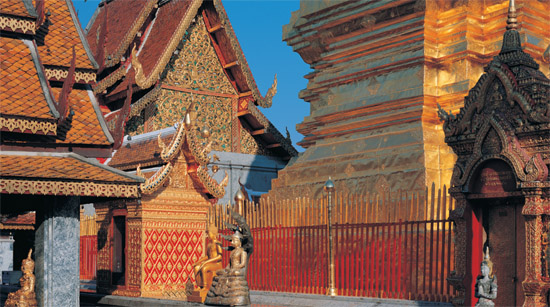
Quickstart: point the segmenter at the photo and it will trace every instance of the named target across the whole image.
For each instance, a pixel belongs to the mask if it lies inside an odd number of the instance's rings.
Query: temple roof
[[[0,14],[5,14],[17,16],[21,17],[36,18],[37,14],[31,0],[2,0],[0,3]]]
[[[91,19],[85,31],[90,48],[99,62],[104,61],[106,67],[111,67],[120,62],[121,58],[126,52],[137,33],[141,28],[152,10],[156,4],[155,1],[112,1],[106,6],[106,2],[101,2]],[[103,50],[98,49],[98,45],[101,43],[100,38],[102,31],[108,31],[108,38],[104,42]],[[116,13],[124,10],[124,14]],[[108,12],[105,11],[108,6]]]
[[[36,222],[36,212],[26,212],[26,213],[14,215],[3,214],[0,218],[0,229],[11,230],[34,230],[34,226]]]
[[[125,98],[125,93],[131,81],[135,97],[132,101],[129,119],[140,114],[158,95],[161,89],[180,91],[190,90],[197,95],[202,93],[193,87],[175,88],[165,80],[165,76],[171,68],[176,56],[184,50],[188,33],[200,20],[206,38],[213,49],[214,59],[231,88],[232,93],[223,93],[224,97],[239,99],[238,117],[251,134],[263,146],[276,155],[288,158],[297,154],[289,139],[285,139],[255,106],[269,107],[276,92],[276,80],[265,96],[260,94],[237,39],[220,1],[182,0],[139,2],[126,5],[127,1],[121,0],[101,2],[86,29],[87,40],[99,59],[101,80],[94,87],[94,91],[103,103],[102,108],[112,132],[124,129],[115,125]]]
[[[164,70],[174,52],[180,48],[180,42],[183,35],[198,13],[206,17],[210,34],[218,46],[217,50],[222,64],[230,75],[234,77],[235,87],[239,94],[252,96],[256,104],[265,107],[270,107],[273,94],[272,90],[264,97],[260,94],[240,46],[220,0],[212,2],[204,2],[200,0],[183,0],[159,1],[158,8],[136,4],[126,6],[127,1],[121,0],[115,1],[103,1],[98,7],[86,30],[87,38],[93,49],[100,50],[97,44],[101,42],[100,35],[105,35],[104,42],[105,51],[103,60],[106,68],[123,63],[122,59],[129,60],[122,55],[129,57],[133,42],[137,44],[139,62],[142,67],[142,74],[138,73],[135,79],[140,88],[145,89],[149,88],[155,84]],[[113,93],[118,93],[127,87],[122,83]],[[103,24],[107,24],[107,30],[102,29]],[[108,13],[105,21],[105,9]]]
[[[16,198],[23,194],[36,195],[64,195],[98,197],[139,197],[138,185],[143,179],[100,164],[93,158],[110,156],[114,142],[89,83],[95,82],[97,65],[90,53],[71,2],[63,0],[36,1],[36,9],[30,0],[17,1],[8,0],[0,2],[0,114],[0,166],[0,193],[11,194]],[[13,206],[14,211],[20,206]]]
[[[130,140],[126,139],[123,144],[114,154],[108,164],[113,167],[123,170],[135,170],[140,164],[143,168],[162,165],[165,163],[160,157],[161,149],[159,146],[157,137],[161,133],[161,138],[164,143],[170,143],[174,136],[175,135],[176,129],[172,127],[161,130],[134,137]]]
[[[36,47],[33,41],[8,37],[0,37],[0,61],[2,69],[0,69],[0,99],[1,105],[0,116],[11,116],[26,117],[53,121],[57,119],[59,115],[54,104],[54,99],[51,95],[49,85],[45,78],[44,72],[38,58]]]
[[[47,0],[45,3],[45,11],[50,13],[45,22],[48,24],[41,27],[47,27],[47,34],[45,34],[43,44],[39,44],[38,48],[44,65],[69,67],[72,56],[72,48],[75,47],[77,57],[76,68],[93,69],[97,69],[98,65],[94,59],[82,30],[71,1],[69,0]]]
[[[0,154],[0,189],[1,193],[18,194],[65,195],[119,197],[137,197],[138,193],[136,182],[143,182],[143,179],[101,164],[94,159],[85,158],[73,153],[20,152],[4,151]]]

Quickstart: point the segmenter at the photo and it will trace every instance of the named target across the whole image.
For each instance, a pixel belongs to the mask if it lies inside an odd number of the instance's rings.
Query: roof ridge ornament
[[[509,52],[521,50],[521,39],[518,31],[517,30],[518,26],[517,19],[518,14],[516,9],[514,0],[510,0],[509,4],[506,31],[504,34],[502,47],[500,53],[501,54]]]
[[[513,0],[509,0],[508,16],[506,29],[509,30],[517,30],[517,11],[515,7],[515,1]]]

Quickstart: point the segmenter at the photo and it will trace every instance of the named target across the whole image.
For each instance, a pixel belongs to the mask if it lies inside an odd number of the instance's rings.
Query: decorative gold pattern
[[[128,266],[128,283],[130,287],[140,288],[141,280],[141,254],[140,250],[142,241],[141,228],[141,220],[137,219],[128,219],[128,260],[131,265]]]
[[[165,165],[150,178],[146,179],[146,182],[140,185],[140,190],[145,194],[150,194],[154,192],[165,182],[173,167],[171,163],[169,162]],[[140,166],[137,170],[137,175],[141,177],[146,178],[141,174]]]
[[[39,131],[44,134],[51,134],[56,135],[57,131],[57,124],[54,122],[37,121],[25,119],[21,119],[9,118],[0,117],[0,129],[7,128],[11,132],[23,132],[29,129],[33,134]]]
[[[149,104],[157,98],[161,91],[161,87],[157,86],[145,95],[139,99],[139,100],[132,104],[130,113],[130,117],[139,116],[142,110],[146,108]]]
[[[96,72],[78,70],[78,68],[75,72],[75,82],[80,83],[84,82],[85,83],[92,83],[96,81]],[[45,68],[45,72],[46,76],[50,81],[52,79],[57,80],[62,80],[67,77],[68,73],[68,69],[54,68]]]
[[[137,185],[106,184],[86,182],[72,182],[29,180],[22,180],[0,179],[0,190],[2,193],[15,194],[50,195],[84,196],[124,197],[133,198],[139,197],[138,189]]]
[[[4,29],[8,28],[15,32],[19,30],[23,33],[28,34],[35,34],[36,28],[36,23],[35,21],[12,16],[9,17],[5,16],[0,16],[0,29]]]
[[[146,119],[143,121],[152,120],[152,131],[158,130],[172,126],[182,119],[187,111],[192,102],[194,102],[197,115],[196,124],[199,127],[206,126],[210,127],[211,131],[210,139],[216,142],[213,146],[212,150],[225,151],[229,151],[231,144],[230,115],[231,117],[231,98],[220,97],[181,92],[166,89],[162,89],[160,95],[156,102],[158,113],[151,119]]]
[[[111,86],[119,80],[126,75],[126,67],[122,64],[116,71],[110,74],[105,78],[103,79],[94,86],[93,89],[94,94],[98,94],[101,93]]]
[[[208,33],[202,16],[199,16],[197,22],[188,28],[189,35],[184,40],[183,48],[179,52],[177,58],[169,64],[167,74],[163,84],[187,88],[196,90],[211,91],[227,94],[237,94],[234,88],[228,80],[215,51],[208,37]]]
[[[191,22],[196,15],[198,10],[202,3],[202,0],[192,0],[192,2],[184,17],[180,22],[175,32],[171,37],[170,41],[155,65],[152,71],[148,76],[138,75],[137,70],[136,71],[136,84],[143,89],[151,87],[159,79],[160,75],[164,70],[172,55],[188,28]],[[133,62],[133,56],[132,58],[132,64]]]
[[[175,137],[173,137],[169,146],[168,147],[163,143],[160,132],[158,138],[158,143],[161,150],[161,157],[164,161],[168,161],[172,160],[179,151],[183,143],[185,134],[185,126],[183,123],[179,123],[177,131]]]
[[[210,176],[206,167],[198,166],[197,173],[202,182],[206,187],[210,193],[216,198],[222,198],[225,194],[225,187],[227,186],[229,177],[226,171],[225,177],[219,184]]]
[[[272,154],[262,145],[263,144],[258,143],[250,133],[245,129],[240,129],[241,152],[245,154],[260,155],[268,156]]]

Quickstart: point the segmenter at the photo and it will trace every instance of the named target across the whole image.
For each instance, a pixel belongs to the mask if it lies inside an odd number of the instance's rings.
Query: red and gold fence
[[[97,248],[97,225],[95,216],[85,216],[81,210],[80,221],[80,280],[95,280],[96,278]]]
[[[345,195],[336,193],[333,205],[333,228],[336,282],[339,295],[421,300],[445,302],[450,300],[454,292],[447,282],[454,259],[454,252],[452,240],[453,224],[446,217],[454,205],[444,189],[436,191],[432,186],[431,191],[410,194],[389,192],[383,195]],[[254,252],[249,262],[248,281],[252,290],[322,294],[326,294],[328,282],[327,198],[314,199],[276,200],[262,199],[259,204],[246,202],[242,212],[251,227],[254,239]],[[216,205],[214,212],[219,229],[225,229],[223,222],[231,222],[226,206]],[[224,264],[228,263],[228,253],[224,253]]]

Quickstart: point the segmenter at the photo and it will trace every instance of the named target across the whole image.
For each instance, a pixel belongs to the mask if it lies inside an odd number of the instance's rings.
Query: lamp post
[[[334,190],[334,184],[330,177],[329,178],[324,185],[324,189],[328,194],[328,230],[329,266],[328,265],[329,273],[329,284],[327,292],[327,295],[333,296],[337,296],[337,291],[335,287],[335,273],[334,260],[333,249],[332,226],[332,219],[331,215],[332,209],[332,201],[331,197]]]

